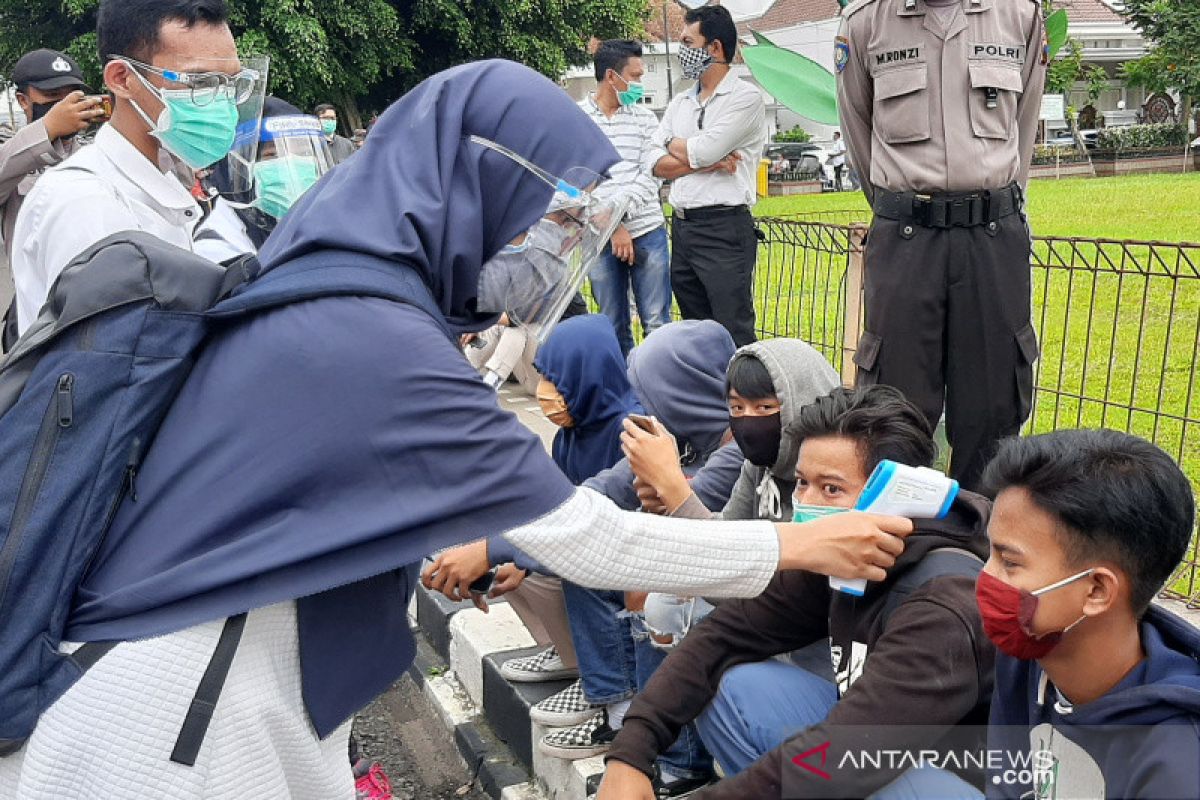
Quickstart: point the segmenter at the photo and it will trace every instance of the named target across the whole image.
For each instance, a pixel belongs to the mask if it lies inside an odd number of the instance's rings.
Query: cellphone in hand
[[[630,413],[627,418],[641,429],[649,433],[657,435],[657,431],[654,424],[653,420],[648,416]]]
[[[492,569],[470,584],[468,588],[471,594],[483,595],[488,593],[491,589],[495,579],[496,573],[495,569]]]

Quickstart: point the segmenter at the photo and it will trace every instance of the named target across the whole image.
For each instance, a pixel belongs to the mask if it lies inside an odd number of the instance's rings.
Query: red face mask
[[[1062,631],[1037,636],[1032,631],[1032,624],[1037,608],[1040,595],[1067,585],[1091,574],[1095,569],[1090,569],[1033,592],[1014,587],[985,572],[979,574],[976,587],[976,597],[986,635],[1001,652],[1020,660],[1035,660],[1043,658],[1059,643],[1063,634],[1083,619],[1085,615]]]

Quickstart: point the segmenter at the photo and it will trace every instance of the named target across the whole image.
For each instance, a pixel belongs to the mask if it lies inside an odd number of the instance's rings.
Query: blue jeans
[[[670,259],[667,233],[664,225],[634,239],[635,261],[632,266],[616,258],[609,247],[590,273],[592,293],[601,310],[612,321],[623,355],[627,356],[633,345],[630,314],[629,293],[632,285],[634,300],[643,331],[646,335],[670,321],[671,302]]]
[[[605,705],[632,698],[644,686],[667,655],[652,647],[643,625],[624,609],[624,593],[588,589],[563,581],[563,589],[585,697],[592,703]],[[674,743],[658,760],[662,767],[678,777],[703,777],[712,773],[712,759],[706,751],[694,726],[688,724]]]
[[[802,730],[823,721],[838,700],[836,688],[832,683],[792,664],[771,660],[737,666],[724,674],[718,694],[696,722],[703,741],[728,775],[737,774]],[[930,767],[909,770],[870,796],[874,800],[924,800],[928,798],[984,798],[980,792],[953,773]]]

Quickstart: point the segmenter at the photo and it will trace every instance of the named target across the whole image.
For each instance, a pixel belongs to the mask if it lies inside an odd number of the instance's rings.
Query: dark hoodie
[[[996,659],[996,685],[989,725],[989,749],[1013,753],[1046,750],[1053,754],[1053,768],[1034,778],[1036,785],[1007,780],[1002,770],[989,775],[988,798],[1054,797],[1165,799],[1200,798],[1200,631],[1161,608],[1151,607],[1141,622],[1141,642],[1147,657],[1115,687],[1095,701],[1076,707],[1060,695],[1036,661],[1021,661],[999,653]]]
[[[722,438],[728,429],[728,408],[725,393],[725,377],[728,364],[734,353],[734,343],[727,330],[717,322],[689,320],[674,322],[655,330],[629,356],[628,377],[646,413],[657,418],[675,435],[683,454],[684,470],[692,479],[692,490],[705,502],[721,508],[727,500],[741,470],[743,459],[735,443],[721,446]],[[641,506],[633,489],[634,474],[625,459],[585,483],[584,487],[604,494],[624,509],[635,509]]]
[[[697,800],[764,800],[783,796],[782,779],[787,769],[787,797],[866,797],[898,777],[904,769],[838,769],[843,755],[861,748],[927,750],[946,747],[944,730],[954,725],[973,725],[981,741],[992,689],[993,650],[982,629],[971,578],[950,575],[932,579],[913,592],[884,620],[883,613],[892,585],[931,551],[943,548],[965,549],[984,559],[988,553],[986,526],[991,503],[964,491],[944,520],[920,520],[886,582],[870,584],[863,598],[830,591],[827,576],[803,571],[779,572],[759,598],[725,602],[690,632],[679,648],[672,652],[633,704],[608,756],[650,774],[656,756],[673,742],[684,724],[696,718],[716,694],[723,674],[732,667],[800,649],[829,637],[840,699],[825,721],[805,729],[744,771],[694,795]],[[831,777],[827,780],[787,762],[793,756],[826,747],[823,768]],[[964,778],[979,786],[983,775],[964,773]]]
[[[802,409],[841,384],[839,376],[822,355],[800,339],[779,338],[747,345],[737,350],[734,359],[752,358],[760,361],[768,372],[779,398],[782,433],[778,455],[773,465],[760,467],[744,460],[739,478],[726,504],[712,505],[697,492],[675,511],[672,516],[699,519],[717,516],[712,510],[721,509],[720,517],[733,520],[764,519],[775,521],[790,521],[792,517],[791,499],[795,488],[795,472],[800,444],[789,432]],[[728,405],[723,405],[724,423],[728,426]]]
[[[559,324],[538,351],[534,366],[564,397],[574,425],[558,430],[553,442],[552,453],[555,462],[573,483],[579,484],[622,459],[620,437],[623,420],[631,413],[643,413],[626,375],[626,365],[610,321],[603,315],[592,314],[572,318]]]
[[[691,489],[703,502],[719,508],[725,505],[739,476],[744,459],[736,443],[720,444],[729,423],[724,381],[727,366],[734,353],[734,342],[725,327],[713,321],[676,321],[653,331],[629,356],[628,378],[646,413],[656,416],[676,437],[684,451],[684,472],[690,476]],[[604,495],[624,510],[638,510],[641,505],[633,486],[635,476],[626,458],[582,483],[583,487]],[[498,535],[488,539],[488,559],[493,566],[512,561],[522,568],[545,573],[546,569]]]

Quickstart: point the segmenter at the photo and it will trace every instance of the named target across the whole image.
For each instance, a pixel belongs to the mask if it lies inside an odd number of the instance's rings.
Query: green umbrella
[[[1059,9],[1048,16],[1045,21],[1046,36],[1048,47],[1048,58],[1052,59],[1066,42],[1068,34],[1068,18],[1065,9]]]
[[[752,74],[762,88],[779,102],[797,114],[819,123],[830,125],[839,125],[836,95],[836,79],[826,68],[799,53],[779,47],[757,32],[752,32],[758,44],[742,48],[742,55]]]

